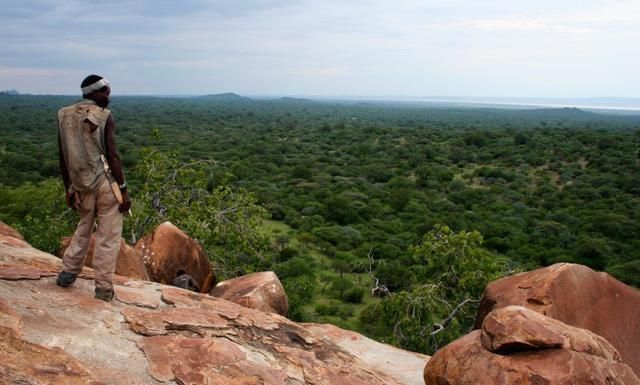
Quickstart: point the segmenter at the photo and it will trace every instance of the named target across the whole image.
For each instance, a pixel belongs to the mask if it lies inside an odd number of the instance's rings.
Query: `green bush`
[[[616,278],[629,285],[635,286],[636,288],[640,288],[640,259],[612,266],[607,269],[608,273]]]
[[[357,304],[362,303],[365,292],[365,289],[361,287],[353,287],[351,288],[346,290],[343,294],[341,298],[344,301],[350,303]]]

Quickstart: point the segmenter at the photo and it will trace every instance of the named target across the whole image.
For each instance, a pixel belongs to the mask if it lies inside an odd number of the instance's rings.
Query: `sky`
[[[451,0],[447,1],[415,0],[138,0],[115,0],[100,2],[73,0],[0,0],[0,90],[15,89],[24,94],[79,94],[79,84],[86,75],[96,72],[111,81],[113,95],[195,95],[233,92],[243,95],[416,97],[435,96],[550,97],[640,97],[640,0]]]

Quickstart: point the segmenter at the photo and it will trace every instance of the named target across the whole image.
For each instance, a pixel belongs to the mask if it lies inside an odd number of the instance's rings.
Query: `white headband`
[[[87,86],[81,88],[81,90],[83,95],[87,95],[94,91],[98,90],[104,87],[109,85],[108,81],[103,78]]]

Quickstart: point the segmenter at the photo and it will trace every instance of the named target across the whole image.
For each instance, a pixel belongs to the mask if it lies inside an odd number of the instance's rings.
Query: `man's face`
[[[103,108],[105,108],[109,105],[110,99],[110,92],[111,90],[109,86],[106,86],[101,89],[94,92],[94,99],[97,105]]]

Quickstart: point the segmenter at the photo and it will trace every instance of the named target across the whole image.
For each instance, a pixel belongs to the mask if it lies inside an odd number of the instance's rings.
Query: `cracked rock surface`
[[[345,331],[351,344],[344,343],[344,334],[324,332],[321,326],[297,324],[275,313],[265,313],[214,297],[160,284],[118,276],[114,278],[116,299],[108,303],[93,298],[93,271],[86,267],[72,287],[63,289],[54,284],[61,260],[51,255],[37,250],[6,232],[0,232],[0,384],[88,384],[93,385],[138,384],[303,385],[421,385],[423,368],[429,357],[396,349]],[[362,353],[369,350],[392,353],[387,358],[405,366],[402,376],[390,369],[397,365],[391,364],[384,365]],[[365,348],[358,345],[358,336],[369,345]]]

